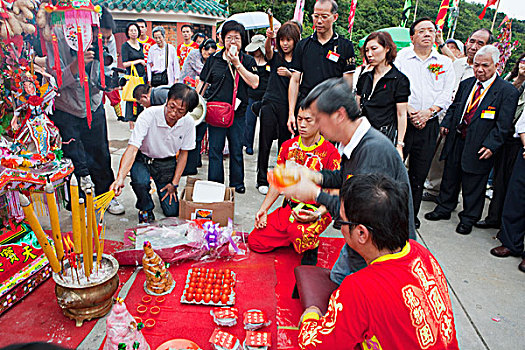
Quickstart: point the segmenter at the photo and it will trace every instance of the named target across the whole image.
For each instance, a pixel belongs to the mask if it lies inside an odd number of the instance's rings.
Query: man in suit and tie
[[[514,115],[519,95],[517,89],[511,84],[500,78],[496,72],[496,64],[499,60],[499,50],[490,44],[481,48],[476,54],[474,60],[474,76],[461,82],[453,103],[447,112],[441,125],[441,134],[447,135],[441,159],[445,160],[445,164],[442,182],[436,208],[424,216],[428,220],[435,221],[443,219],[449,219],[452,211],[456,208],[460,189],[463,191],[463,211],[459,213],[460,221],[455,232],[466,235],[471,232],[473,224],[479,220],[483,210],[485,188],[489,174],[494,162],[493,155],[503,144],[506,137],[512,130],[512,119]]]

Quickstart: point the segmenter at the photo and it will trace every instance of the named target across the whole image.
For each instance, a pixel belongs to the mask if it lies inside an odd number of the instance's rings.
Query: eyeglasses
[[[437,31],[433,28],[425,28],[423,29],[417,30],[417,32],[415,32],[419,35],[423,35],[427,32],[429,32],[429,34],[435,34],[436,32]]]
[[[343,225],[356,226],[361,224],[359,223],[358,223],[350,221],[345,221],[340,218],[337,218],[334,223],[334,226],[337,227],[342,227]],[[373,232],[374,230],[373,228],[368,225],[362,224],[360,225],[362,225],[368,229],[368,230]]]
[[[329,14],[318,14],[314,13],[313,15],[312,13],[312,17],[314,21],[319,21],[317,20],[321,19],[321,21],[325,21],[329,19],[332,15],[333,14],[327,15]]]
[[[231,42],[235,41],[238,42],[242,41],[241,37],[239,36],[227,36],[224,41],[227,42]]]

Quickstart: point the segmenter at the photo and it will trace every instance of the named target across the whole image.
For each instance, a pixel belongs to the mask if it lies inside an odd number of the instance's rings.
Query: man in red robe
[[[437,261],[429,251],[413,240],[409,240],[408,225],[408,194],[394,181],[384,175],[374,174],[370,175],[355,175],[345,182],[340,193],[341,200],[340,219],[337,220],[346,242],[365,259],[367,266],[344,279],[340,287],[333,292],[330,299],[327,313],[323,316],[317,307],[311,306],[303,313],[299,339],[300,349],[429,349],[458,349],[453,312],[445,276]]]
[[[292,244],[297,253],[301,254],[308,250],[312,250],[318,247],[319,243],[318,237],[330,224],[332,220],[326,208],[314,202],[303,203],[295,200],[285,200],[283,205],[268,215],[268,211],[280,195],[279,190],[271,186],[255,218],[255,227],[247,239],[251,249],[257,252],[268,252],[276,248]],[[340,163],[340,155],[334,146],[320,135],[318,123],[313,115],[307,110],[301,110],[297,119],[299,131],[299,136],[284,142],[279,153],[277,163],[282,165],[292,162],[298,165],[306,167],[314,171],[339,169]]]

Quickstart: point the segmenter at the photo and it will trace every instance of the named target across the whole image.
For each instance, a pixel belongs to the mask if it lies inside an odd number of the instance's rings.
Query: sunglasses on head
[[[349,221],[345,221],[340,218],[337,218],[334,223],[334,226],[337,227],[341,227],[344,225],[355,226],[360,225],[360,224],[360,223]],[[373,228],[368,225],[363,224],[362,225],[368,229],[368,230],[373,232],[374,231]]]

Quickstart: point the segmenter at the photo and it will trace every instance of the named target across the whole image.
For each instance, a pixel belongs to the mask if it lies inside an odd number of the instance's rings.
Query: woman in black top
[[[363,116],[367,117],[372,126],[386,135],[396,146],[397,150],[402,157],[407,121],[408,98],[410,94],[409,79],[392,64],[397,54],[396,46],[388,32],[374,32],[367,37],[362,49],[365,60],[373,69],[361,75],[357,83],[356,100],[361,107]]]
[[[248,88],[256,89],[259,83],[259,78],[256,74],[256,66],[254,58],[242,52],[247,42],[245,29],[243,25],[235,21],[227,21],[223,26],[221,34],[225,47],[207,59],[200,76],[200,81],[196,91],[203,92],[208,101],[215,101],[232,103],[235,77],[239,73],[238,91],[235,106],[234,122],[229,128],[224,128],[208,125],[209,145],[209,157],[208,180],[217,182],[224,183],[224,175],[223,152],[226,137],[228,141],[230,162],[229,186],[234,187],[237,193],[245,193],[244,179],[243,146],[245,123],[244,117],[248,103]],[[206,89],[201,89],[204,83],[211,85]]]
[[[140,34],[140,29],[137,24],[133,22],[134,23],[129,23],[126,29],[126,37],[129,39],[122,45],[121,50],[123,65],[126,69],[127,75],[131,74],[131,66],[135,66],[136,69],[139,76],[143,77],[145,81],[147,80],[146,69],[146,63],[144,58],[143,45],[137,40]],[[130,125],[135,121],[137,116],[142,111],[143,107],[135,102],[126,102],[125,115],[125,120],[131,122]]]
[[[278,140],[278,150],[291,135],[287,127],[288,115],[288,90],[291,74],[290,68],[294,49],[300,38],[300,31],[298,25],[292,21],[288,21],[281,26],[276,34],[268,28],[267,33],[267,37],[265,45],[266,57],[270,66],[270,75],[267,88],[263,98],[260,117],[259,146],[257,168],[257,188],[261,194],[266,194],[268,191],[267,173],[270,153],[274,138]],[[275,39],[276,51],[271,45]]]
[[[259,84],[257,89],[249,89],[248,92],[249,101],[246,113],[246,121],[245,140],[244,144],[246,148],[246,152],[249,156],[254,154],[253,147],[254,137],[257,121],[257,116],[252,109],[253,104],[261,101],[266,90],[270,73],[270,67],[265,57],[265,37],[262,35],[253,35],[251,42],[245,49],[247,53],[253,56],[256,62],[257,74],[259,77]]]

